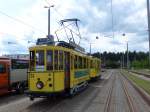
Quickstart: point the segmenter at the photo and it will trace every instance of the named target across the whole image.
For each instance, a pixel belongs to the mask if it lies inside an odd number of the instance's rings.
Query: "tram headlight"
[[[44,85],[42,81],[38,81],[36,84],[36,86],[38,89],[42,89],[44,86]]]

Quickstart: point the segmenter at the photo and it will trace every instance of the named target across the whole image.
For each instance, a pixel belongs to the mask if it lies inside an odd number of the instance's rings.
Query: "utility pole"
[[[91,54],[92,48],[91,50],[92,43],[90,43],[90,56]],[[96,37],[97,41],[99,38],[97,35]]]
[[[127,69],[129,69],[129,59],[128,46],[128,41],[127,43]]]
[[[51,6],[46,6],[43,8],[48,8],[48,33],[47,37],[50,38],[51,38],[51,33],[50,24],[51,26],[50,21],[50,16],[51,10],[50,12],[51,7],[54,7],[54,5],[49,5]]]
[[[123,53],[123,69],[124,67],[124,51]]]
[[[48,37],[49,37],[51,33],[50,28],[50,6],[48,9]]]
[[[121,55],[120,64],[121,70],[123,67],[121,66],[123,66],[122,62],[123,64],[122,60],[122,56]]]
[[[124,68],[124,52],[122,52],[121,59],[122,64],[122,68]]]
[[[127,42],[127,69],[129,69],[129,59],[128,46],[128,40]],[[125,33],[123,33],[122,36],[125,36]]]
[[[90,56],[91,54],[91,44],[93,43],[90,43]]]
[[[149,0],[147,0],[147,11],[148,23],[148,30],[149,42],[149,68],[150,66],[150,11],[149,4]]]

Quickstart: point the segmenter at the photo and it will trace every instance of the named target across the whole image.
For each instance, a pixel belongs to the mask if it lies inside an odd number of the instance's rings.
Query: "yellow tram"
[[[100,67],[101,63],[100,59],[87,55],[84,53],[66,46],[70,46],[64,42],[61,42],[61,44],[55,45],[37,45],[29,48],[30,54],[30,66],[28,74],[28,82],[29,90],[28,94],[31,100],[32,100],[37,97],[48,97],[55,94],[60,93],[69,93],[71,96],[87,86],[90,79],[100,77]]]

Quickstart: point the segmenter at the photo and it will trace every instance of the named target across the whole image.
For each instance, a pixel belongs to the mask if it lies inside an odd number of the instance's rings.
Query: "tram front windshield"
[[[44,53],[44,50],[36,50],[36,52],[34,51],[30,51],[30,70],[33,71],[40,71],[49,70],[53,70],[53,51],[51,50],[46,50],[46,53]],[[45,56],[46,54],[46,58]],[[46,60],[46,64],[45,62]]]

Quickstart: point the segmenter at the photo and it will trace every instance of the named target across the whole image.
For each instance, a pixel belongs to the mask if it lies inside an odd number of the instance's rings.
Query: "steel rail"
[[[133,82],[129,79],[128,80],[127,76],[123,75],[125,74],[121,72],[122,76],[128,81],[139,94],[148,105],[150,106],[150,100],[149,96],[146,95],[144,91]]]
[[[137,112],[137,108],[135,106],[132,98],[130,94],[129,95],[129,90],[127,88],[127,81],[124,77],[125,80],[123,80],[123,76],[121,76],[120,77],[122,84],[125,95],[127,100],[130,111],[131,112]],[[121,75],[121,73],[119,74]]]
[[[112,98],[113,91],[114,87],[114,82],[115,84],[116,77],[113,78],[115,79],[113,79],[111,87],[110,86],[109,90],[106,102],[104,110],[104,112],[110,112],[110,110]],[[112,109],[111,111],[112,112]]]

